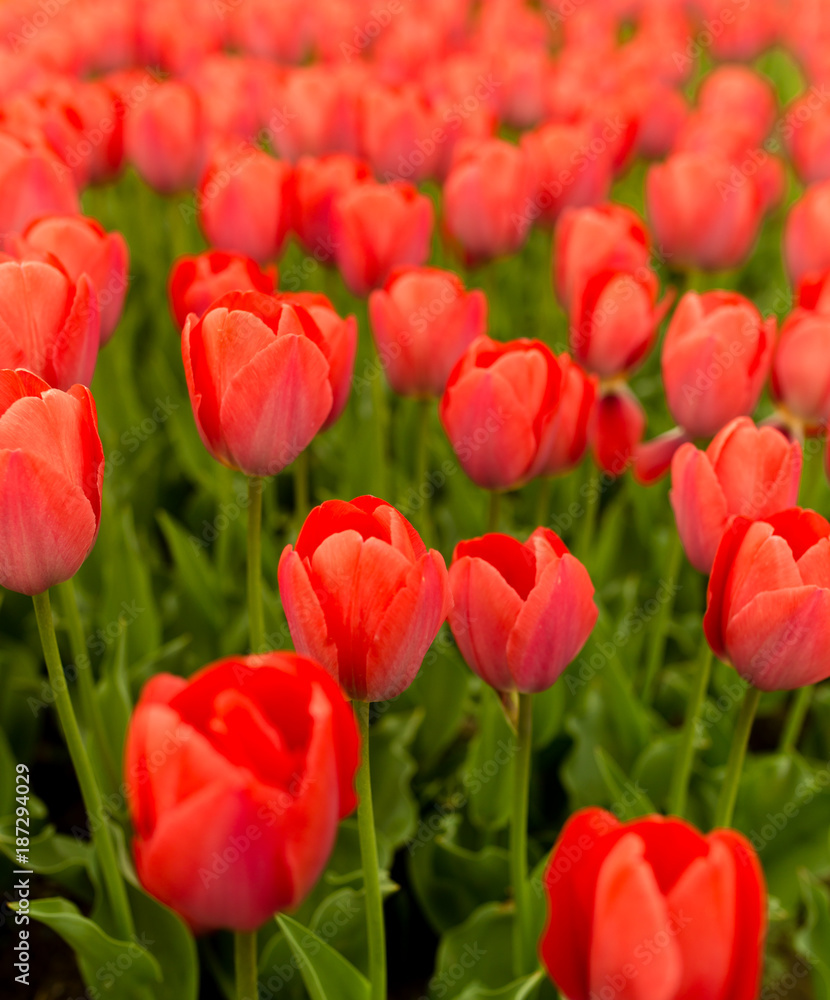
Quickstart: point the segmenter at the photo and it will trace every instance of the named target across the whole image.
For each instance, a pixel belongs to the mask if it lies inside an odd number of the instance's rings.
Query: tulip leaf
[[[74,904],[62,898],[32,900],[29,912],[32,918],[46,925],[61,937],[75,952],[79,968],[86,985],[100,996],[110,996],[119,1000],[151,1000],[164,994],[159,992],[159,984],[163,981],[161,968],[139,935],[132,942],[117,940],[109,936],[93,921],[83,916]]]
[[[811,975],[816,1000],[830,1000],[830,894],[826,886],[805,869],[800,869],[797,874],[801,895],[806,911],[806,925],[795,935],[795,944],[798,951],[805,959]]]
[[[470,819],[475,825],[488,830],[497,830],[507,826],[511,814],[514,767],[512,763],[516,755],[517,746],[514,735],[506,719],[497,693],[487,685],[482,685],[479,713],[479,731],[470,744],[466,767],[463,774],[463,780],[468,797]]]
[[[512,941],[514,913],[512,905],[491,902],[480,907],[464,923],[445,934],[438,949],[435,972],[429,984],[429,995],[435,1000],[452,1000],[471,984],[477,982],[487,989],[497,989],[514,980],[512,960]]]
[[[172,555],[177,579],[184,595],[212,630],[223,620],[223,613],[221,589],[217,575],[206,549],[201,547],[202,540],[195,537],[163,510],[157,513],[158,522]]]
[[[596,747],[594,753],[599,771],[613,800],[610,810],[620,819],[626,821],[655,813],[657,811],[639,782],[632,783],[616,763],[602,747]]]
[[[57,833],[54,826],[48,825],[30,839],[27,867],[37,874],[49,876],[83,899],[91,897],[90,869],[93,859],[93,847],[89,842]],[[0,822],[0,852],[11,861],[15,861],[15,834],[13,817]]]
[[[116,782],[123,769],[123,753],[127,729],[132,711],[132,705],[127,668],[127,636],[123,631],[117,640],[114,659],[105,671],[95,693],[109,746],[110,754],[116,770],[115,778]],[[112,793],[117,793],[121,790],[118,785],[112,788],[112,779],[93,741],[90,746],[90,754],[103,785]],[[120,801],[123,808],[123,794]]]
[[[139,888],[128,884],[128,894],[139,940],[143,942],[160,967],[162,979],[153,989],[154,1000],[196,1000],[199,993],[199,969],[196,945],[192,934],[180,917],[171,910]]]
[[[284,914],[279,914],[276,919],[288,942],[311,1000],[369,1000],[371,989],[369,981],[341,955],[315,934]]]
[[[417,806],[411,790],[411,780],[417,769],[416,763],[409,751],[423,717],[421,709],[409,714],[392,713],[382,716],[370,729],[372,790],[376,827],[383,839],[390,847],[395,848],[406,842],[414,833],[417,823]]]
[[[488,989],[478,982],[473,982],[459,994],[459,1000],[531,1000],[544,978],[544,974],[541,970],[530,975],[523,977],[503,987],[495,989]]]

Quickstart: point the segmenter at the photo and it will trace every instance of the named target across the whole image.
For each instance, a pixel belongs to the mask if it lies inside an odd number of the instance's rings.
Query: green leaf
[[[276,919],[289,944],[311,1000],[369,1000],[371,989],[369,981],[342,956],[309,930],[285,915],[280,913]]]
[[[122,632],[117,641],[116,653],[112,663],[105,671],[95,693],[99,705],[104,727],[114,763],[118,774],[122,774],[124,744],[133,706],[129,686],[127,656],[127,633]],[[92,742],[90,752],[99,777],[106,778],[106,771]],[[121,789],[109,788],[111,792],[117,792]],[[103,784],[108,787],[106,780]]]
[[[411,780],[418,768],[409,750],[423,717],[422,711],[418,710],[408,715],[391,713],[382,717],[370,729],[372,792],[376,827],[386,844],[394,849],[411,838],[417,826],[417,805],[411,790]]]
[[[212,630],[224,619],[221,589],[216,572],[206,551],[194,547],[193,536],[164,510],[158,512],[157,519],[172,555],[177,579],[183,592],[200,613]]]
[[[154,987],[153,993],[155,1000],[196,1000],[199,993],[199,966],[195,941],[189,929],[178,915],[143,891],[128,885],[129,898],[139,940],[144,942],[161,969],[162,982]]]
[[[533,745],[534,750],[540,750],[548,746],[561,731],[564,720],[568,694],[565,682],[559,681],[545,691],[534,695],[532,703],[533,725],[532,733]]]
[[[512,959],[513,921],[513,908],[504,904],[488,903],[481,907],[463,924],[447,933],[443,938],[439,947],[435,973],[429,984],[429,995],[436,1000],[451,1000],[476,981],[489,989],[498,989],[513,981]]]
[[[426,657],[424,663],[415,680],[404,696],[411,705],[423,708],[423,718],[411,750],[424,771],[434,765],[444,751],[457,736],[464,719],[468,691],[472,677],[471,673],[461,659],[446,627],[440,633]]]
[[[598,768],[609,792],[613,799],[611,811],[621,820],[627,821],[643,816],[652,815],[657,811],[649,797],[639,783],[630,781],[622,770],[603,748],[597,746],[594,752]]]
[[[28,868],[40,875],[48,875],[84,900],[91,896],[90,871],[93,855],[93,849],[90,843],[56,833],[55,827],[50,824],[30,839]],[[0,830],[0,851],[12,862],[15,858],[15,842],[14,817],[3,821]]]
[[[463,779],[469,799],[469,814],[472,822],[483,829],[497,830],[506,826],[511,816],[515,750],[515,736],[506,719],[497,693],[487,685],[482,685],[478,733],[471,742]]]
[[[466,987],[459,996],[459,1000],[531,1000],[544,978],[544,973],[540,970],[528,976],[523,977],[504,987],[496,989],[487,989],[480,982],[475,982]]]
[[[126,1000],[148,1000],[165,995],[158,992],[162,977],[161,967],[140,938],[130,942],[117,940],[105,934],[95,922],[82,916],[75,905],[60,897],[32,901],[29,912],[31,917],[47,926],[60,936],[75,952],[81,974],[86,985],[101,995]]]
[[[316,909],[309,923],[310,930],[334,949],[361,972],[368,975],[368,947],[366,929],[365,891],[351,886],[344,886],[325,897]],[[384,900],[399,890],[399,886],[390,880],[387,873],[381,873],[381,893]]]
[[[830,895],[826,886],[804,869],[797,872],[801,896],[806,909],[806,926],[795,935],[795,944],[799,953],[804,956],[810,968],[812,981],[815,993],[815,1000],[830,1000],[830,928]]]

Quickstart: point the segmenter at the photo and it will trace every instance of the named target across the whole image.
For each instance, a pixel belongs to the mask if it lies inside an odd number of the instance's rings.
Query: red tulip
[[[77,92],[77,107],[82,120],[82,134],[84,138],[74,151],[75,155],[86,160],[90,183],[103,184],[112,182],[121,174],[124,164],[124,110],[123,103],[107,79],[78,80],[74,85]]]
[[[28,371],[0,370],[0,586],[32,596],[71,578],[81,566],[95,542],[100,524],[104,461],[94,401],[87,387],[75,385],[67,392],[55,389]]]
[[[197,180],[203,157],[203,138],[200,102],[194,89],[186,83],[176,80],[168,80],[158,84],[148,92],[145,98],[132,106],[125,120],[124,137],[127,158],[148,184],[164,195],[192,188]]]
[[[360,72],[348,64],[339,70],[320,64],[289,69],[276,97],[278,105],[277,113],[272,120],[273,140],[277,153],[284,159],[295,162],[302,156],[322,156],[333,153],[358,154],[358,97],[360,90]]]
[[[553,433],[561,391],[562,371],[557,359],[541,341],[523,339],[501,344],[483,335],[473,343],[452,371],[439,406],[440,419],[464,471],[478,485],[487,489],[513,489],[539,475],[545,467],[554,444]]]
[[[602,470],[618,477],[626,471],[633,461],[638,447],[643,438],[646,427],[646,417],[642,405],[625,382],[608,387],[602,392],[596,407],[592,432],[592,448],[595,461]]]
[[[793,506],[797,502],[802,464],[801,446],[773,427],[757,428],[749,417],[739,417],[732,421],[718,433],[704,452],[688,442],[675,453],[672,463],[672,489],[670,496],[680,536],[689,560],[700,572],[708,574],[711,570],[719,543],[731,518],[738,515],[754,519],[766,517]]]
[[[784,406],[788,414],[807,425],[807,429],[814,430],[826,424],[830,415],[830,315],[798,308],[783,322],[773,358],[771,385],[773,397]]]
[[[455,153],[450,171],[444,183],[443,200],[446,227],[450,237],[460,245],[469,264],[516,252],[525,242],[532,220],[533,183],[529,164],[523,150],[509,143],[496,138],[476,141],[472,140],[459,145]]]
[[[326,295],[315,293],[294,293],[277,297],[305,308],[319,329],[327,345],[333,400],[331,411],[320,430],[326,430],[336,422],[346,406],[352,382],[358,339],[357,320],[353,314],[345,319],[341,318]]]
[[[170,273],[168,288],[171,311],[179,328],[183,327],[188,315],[193,312],[200,319],[213,302],[225,293],[235,291],[256,291],[268,294],[273,293],[277,279],[276,268],[272,266],[263,271],[253,259],[224,251],[209,251],[195,256],[182,256],[175,261]]]
[[[280,255],[291,227],[292,187],[293,174],[290,165],[250,146],[237,155],[224,148],[214,154],[199,184],[198,204],[200,224],[206,238],[214,247],[245,255],[261,264]]]
[[[797,127],[790,127],[787,131],[787,144],[790,158],[801,180],[806,184],[830,181],[830,110],[825,103],[819,102],[816,107],[817,98],[812,92],[794,104],[788,113],[787,120],[797,122]]]
[[[391,184],[366,183],[355,185],[335,199],[332,211],[332,236],[337,263],[346,284],[355,295],[365,295],[373,288],[382,286],[395,267],[406,265],[423,265],[429,256],[434,215],[431,201],[409,184],[395,182]]]
[[[332,381],[331,346],[305,308],[286,297],[271,297],[258,292],[229,292],[216,300],[201,319],[189,315],[182,334],[182,353],[193,412],[202,441],[216,459],[251,476],[273,476],[292,463],[311,441],[331,414],[334,398]]]
[[[90,385],[95,367],[99,343],[99,318],[94,288],[85,273],[74,284],[59,265],[38,261],[0,261],[0,364],[10,368],[26,368],[57,388],[67,390],[76,383]]]
[[[595,207],[565,210],[557,225],[554,238],[554,280],[557,296],[562,307],[567,311],[576,297],[581,296],[585,283],[601,271],[637,273],[648,268],[650,253],[650,240],[644,224],[632,210],[618,204],[607,204]]]
[[[361,95],[361,114],[360,143],[361,151],[371,165],[377,177],[389,181],[399,179],[416,183],[435,175],[440,151],[440,143],[435,141],[434,135],[439,127],[439,121],[433,109],[419,88],[414,86],[392,88],[375,84],[365,89]]]
[[[780,5],[774,0],[753,4],[736,3],[725,9],[720,0],[697,0],[704,18],[704,24],[714,24],[718,26],[711,31],[712,40],[711,44],[712,56],[719,61],[735,60],[748,62],[755,59],[776,42],[783,24],[782,14],[789,9],[790,4]],[[731,17],[724,17],[723,13],[728,8]]]
[[[798,284],[796,295],[796,301],[801,308],[825,315],[830,315],[830,269],[821,271],[811,272],[804,275]]]
[[[77,283],[85,273],[92,283],[100,317],[100,341],[102,345],[108,341],[116,329],[121,316],[129,282],[129,251],[124,237],[118,232],[107,233],[96,220],[82,215],[72,216],[50,216],[42,218],[29,225],[23,234],[23,241],[31,248],[56,258],[72,281]]]
[[[283,652],[219,660],[186,679],[168,674],[155,675],[145,686],[129,725],[125,754],[125,775],[135,836],[133,844],[137,874],[145,890],[181,915],[197,933],[225,927],[237,931],[254,931],[277,912],[299,906],[322,874],[336,839],[338,822],[356,806],[353,782],[359,758],[359,739],[352,712],[335,684],[318,663]]]
[[[749,67],[738,65],[721,65],[704,78],[698,94],[698,110],[702,115],[720,118],[734,126],[738,125],[749,130],[752,143],[761,145],[774,126],[777,115],[776,92],[769,80]]]
[[[20,232],[34,219],[50,213],[77,213],[80,209],[78,195],[71,173],[51,151],[44,147],[30,148],[10,134],[0,131],[0,250],[7,235]]]
[[[358,184],[371,180],[371,171],[368,164],[348,154],[333,154],[319,158],[303,157],[296,163],[294,190],[295,197],[294,222],[297,235],[305,250],[321,262],[327,262],[333,257],[335,248],[332,244],[332,210],[335,199]]]
[[[648,211],[655,237],[670,262],[676,267],[718,270],[737,267],[746,260],[756,240],[767,203],[765,193],[753,176],[743,175],[724,154],[714,151],[677,153],[664,162],[650,167],[646,185]]]
[[[691,291],[683,297],[670,322],[663,345],[662,370],[669,408],[676,422],[693,436],[707,437],[714,434],[737,416],[752,414],[769,373],[775,340],[776,322],[774,316],[764,321],[754,305],[737,293],[715,291],[699,295]]]
[[[369,311],[373,337],[389,383],[398,394],[414,396],[440,396],[444,391],[450,372],[472,342],[485,333],[487,322],[487,299],[481,290],[466,292],[460,279],[454,273],[426,267],[396,269],[387,281],[383,289],[372,292],[369,299]]]
[[[541,474],[548,476],[555,476],[570,472],[580,464],[588,448],[598,397],[598,381],[596,376],[588,375],[566,353],[557,358],[562,372],[561,395],[551,431],[553,445]]]
[[[448,619],[458,647],[470,668],[496,690],[535,693],[550,688],[583,647],[596,623],[598,610],[593,600],[594,588],[587,571],[552,530],[539,527],[524,544],[505,534],[491,534],[457,544],[448,575],[454,603]]]
[[[792,208],[787,220],[784,233],[784,256],[791,282],[796,285],[811,272],[822,272],[830,269],[830,245],[826,237],[830,221],[830,180],[810,186],[803,196]]]
[[[623,824],[604,810],[588,808],[571,817],[554,848],[544,878],[549,918],[540,943],[540,957],[553,982],[569,1000],[595,1000],[615,997],[640,1000],[755,1000],[761,985],[767,902],[763,872],[755,851],[741,835],[731,830],[716,830],[705,836],[680,819],[650,816]]]
[[[759,520],[737,517],[725,534],[717,550],[710,580],[704,627],[708,641],[718,659],[731,663],[742,677],[763,691],[788,690],[820,682],[830,676],[830,525],[821,515],[809,510],[794,508]]]
[[[411,684],[452,603],[446,568],[442,556],[435,550],[427,551],[416,531],[398,511],[383,500],[366,496],[351,501],[329,500],[310,512],[294,546],[285,547],[279,563],[279,590],[292,638],[298,651],[318,658],[352,700],[377,701],[396,697]]]

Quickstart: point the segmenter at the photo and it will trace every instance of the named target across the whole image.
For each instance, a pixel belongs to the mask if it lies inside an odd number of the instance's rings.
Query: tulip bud
[[[439,124],[433,109],[419,88],[412,86],[392,88],[375,84],[365,89],[361,96],[361,111],[360,148],[372,167],[376,176],[388,181],[397,179],[417,183],[434,175],[438,164],[439,146],[431,136]]]
[[[258,291],[267,294],[273,293],[278,279],[276,268],[272,266],[263,271],[253,259],[224,251],[209,251],[198,255],[180,257],[173,263],[168,284],[168,293],[171,311],[178,327],[183,328],[188,315],[193,312],[200,319],[214,301],[228,292]]]
[[[124,133],[126,156],[147,183],[163,195],[192,188],[197,180],[204,153],[200,102],[194,89],[186,83],[176,80],[167,80],[152,88],[144,99],[132,106],[125,120]]]
[[[323,264],[330,262],[334,256],[335,248],[332,244],[332,210],[335,199],[355,186],[371,180],[371,171],[368,164],[348,154],[333,154],[319,158],[302,157],[295,166],[294,194],[295,198],[294,223],[297,235],[305,250]]]
[[[0,370],[0,563],[0,586],[32,596],[71,578],[84,562],[96,539],[100,522],[104,463],[103,451],[98,433],[95,404],[88,388],[76,384],[66,392],[53,388],[26,370]]]
[[[426,549],[416,531],[398,511],[383,500],[365,496],[351,501],[329,500],[310,512],[294,546],[287,545],[279,562],[279,590],[293,642],[298,651],[318,658],[351,699],[377,701],[396,697],[412,683],[431,644],[447,616],[452,603],[446,567],[439,551]]]
[[[825,425],[830,417],[830,316],[797,308],[783,323],[773,357],[771,385],[773,397],[794,417],[805,424],[809,430],[816,430]]]
[[[769,134],[775,123],[777,112],[776,92],[768,79],[749,67],[738,65],[723,65],[716,68],[704,78],[699,91],[697,102],[698,110],[702,115],[720,118],[747,131],[755,145],[761,145]]]
[[[319,157],[334,153],[345,153],[355,156],[358,151],[358,101],[360,78],[358,72],[349,66],[336,70],[331,66],[318,64],[289,69],[276,97],[279,109],[269,122],[276,151],[281,158],[293,163],[303,156]]]
[[[643,438],[646,427],[646,417],[641,404],[626,383],[609,386],[603,390],[596,407],[592,431],[592,447],[594,458],[599,468],[615,477],[622,476],[632,463],[638,447]]]
[[[0,132],[0,249],[2,249],[5,235],[20,232],[33,220],[50,213],[72,214],[80,210],[78,195],[71,173],[47,147],[30,149],[21,141],[8,134]]]
[[[811,272],[822,272],[830,269],[830,248],[826,236],[830,222],[830,179],[809,187],[801,198],[791,209],[784,229],[784,256],[791,282],[795,287]]]
[[[359,759],[359,738],[352,712],[334,682],[317,663],[291,653],[270,654],[223,659],[204,668],[188,679],[158,673],[145,686],[129,725],[125,754],[125,778],[135,835],[133,846],[138,877],[146,891],[180,914],[197,933],[224,928],[253,932],[278,912],[299,906],[323,872],[335,842],[339,821],[356,807],[353,783]]]

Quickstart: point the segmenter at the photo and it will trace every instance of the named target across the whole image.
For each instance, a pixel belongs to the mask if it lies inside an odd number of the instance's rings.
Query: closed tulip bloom
[[[809,187],[801,198],[791,209],[784,229],[784,257],[792,284],[796,286],[811,272],[822,272],[830,269],[830,245],[826,237],[830,221],[830,179]]]
[[[762,868],[750,843],[736,831],[718,829],[705,836],[680,819],[648,816],[625,824],[604,810],[589,808],[572,815],[555,845],[543,879],[549,918],[540,942],[540,958],[552,980],[568,1000],[588,1000],[608,996],[640,1000],[755,1000],[760,990],[767,919],[767,895]]]
[[[204,668],[188,679],[159,673],[146,684],[129,724],[125,753],[125,779],[135,836],[133,846],[138,877],[145,890],[181,915],[197,933],[223,928],[253,932],[279,911],[295,908],[304,900],[324,870],[335,841],[339,821],[356,807],[353,783],[359,756],[359,739],[352,712],[338,688],[319,664],[289,652],[223,659]]]
[[[78,193],[72,176],[55,154],[45,147],[30,148],[10,134],[0,131],[0,249],[2,249],[5,234],[20,233],[33,220],[50,213],[77,213],[80,209]]]
[[[202,318],[188,317],[182,335],[182,350],[187,384],[196,424],[204,444],[217,460],[250,476],[273,476],[292,463],[322,427],[331,413],[334,397],[331,379],[330,345],[306,309],[295,303],[256,292],[231,292],[217,299]]]
[[[812,431],[825,424],[830,416],[830,315],[798,308],[782,324],[773,359],[771,383],[773,397],[790,414]]]
[[[763,691],[790,690],[823,681],[830,676],[830,525],[821,515],[809,510],[793,508],[759,520],[738,516],[726,531],[716,553],[709,584],[704,628],[708,642],[716,656],[734,667],[742,677]]]
[[[771,131],[777,117],[777,103],[775,89],[767,78],[749,67],[741,65],[721,65],[706,76],[701,84],[697,102],[698,110],[704,115],[721,117],[733,124],[737,122],[749,128],[754,142],[759,146]]]
[[[272,128],[274,145],[279,156],[294,163],[302,156],[322,156],[332,153],[358,154],[358,98],[361,78],[358,70],[349,64],[339,70],[329,65],[318,64],[289,69],[274,99],[279,101],[276,115],[267,123]]]
[[[396,267],[404,265],[423,265],[429,256],[434,218],[432,202],[411,185],[401,182],[387,184],[368,183],[355,185],[335,199],[332,211],[332,236],[337,264],[346,284],[355,295],[361,296],[382,285]]]
[[[735,292],[715,291],[699,295],[691,291],[683,297],[670,322],[663,345],[662,371],[669,408],[676,422],[694,437],[711,437],[735,417],[752,414],[769,374],[776,333],[776,322],[773,316],[764,321],[754,304]]]
[[[600,271],[636,273],[647,268],[650,255],[650,239],[644,223],[632,210],[618,204],[607,204],[594,207],[566,210],[562,215],[555,230],[553,255],[554,281],[557,297],[564,310],[569,310],[575,297],[582,294],[584,284]]]
[[[171,311],[178,327],[183,328],[188,315],[193,312],[200,319],[213,302],[227,292],[240,291],[257,291],[267,294],[273,293],[277,279],[276,269],[272,266],[263,271],[254,260],[239,254],[215,250],[192,256],[184,256],[177,259],[171,269],[168,285],[168,292]]]
[[[464,143],[457,148],[450,171],[444,183],[443,206],[446,227],[451,238],[459,244],[469,264],[516,252],[525,242],[532,220],[531,204],[533,193],[531,170],[525,153],[517,146],[495,138]]]
[[[212,159],[199,184],[199,222],[206,239],[216,248],[242,254],[261,264],[279,256],[287,239],[291,225],[292,193],[292,167],[258,149],[250,149],[238,160],[222,149]]]
[[[145,99],[131,106],[124,125],[124,137],[126,156],[146,182],[160,193],[169,194],[191,188],[196,184],[204,155],[201,108],[196,92],[189,84],[176,80],[168,80],[158,84],[149,91]]]
[[[664,162],[650,167],[646,184],[646,197],[649,216],[656,239],[673,265],[710,271],[738,267],[749,256],[758,235],[767,203],[766,194],[752,176],[739,176],[741,182],[736,184],[734,179],[735,165],[718,151],[677,153]]]
[[[42,378],[52,387],[67,390],[76,383],[90,385],[95,367],[99,344],[99,317],[94,289],[88,277],[83,273],[75,284],[58,265],[36,260],[14,261],[0,262],[0,364],[8,368],[25,368]]]
[[[801,180],[806,184],[810,184],[830,180],[830,115],[825,103],[820,103],[818,107],[814,107],[816,100],[815,95],[811,93],[804,99],[796,103],[788,113],[788,121],[798,121],[798,128],[791,128],[787,139],[788,151],[792,162]]]
[[[305,250],[321,262],[330,262],[336,253],[332,239],[332,210],[335,199],[354,186],[372,180],[371,170],[365,162],[347,154],[332,154],[320,158],[304,157],[296,163],[294,181],[294,225],[297,235]]]
[[[471,343],[485,333],[487,322],[487,299],[480,289],[467,292],[458,276],[451,272],[428,267],[397,269],[387,281],[383,289],[372,292],[368,301],[372,333],[388,381],[396,393],[412,396],[440,396],[444,390],[451,371]]]
[[[78,282],[85,273],[93,284],[100,317],[100,341],[102,346],[111,338],[120,320],[128,287],[129,250],[122,234],[118,232],[108,232],[94,219],[80,215],[68,216],[48,216],[35,221],[23,232],[23,240],[30,247],[55,257],[73,282]]]
[[[570,472],[580,464],[588,448],[597,404],[598,382],[596,376],[586,374],[566,353],[557,358],[562,372],[561,390],[559,403],[551,430],[552,446],[541,474],[548,476],[556,476]]]
[[[439,405],[439,415],[445,431],[465,472],[481,488],[500,490],[513,489],[539,475],[545,466],[553,446],[553,430],[561,393],[562,371],[556,358],[545,344],[537,340],[521,339],[502,344],[483,335],[473,343],[452,371]]]
[[[376,702],[396,697],[412,683],[430,646],[446,617],[452,604],[445,562],[439,552],[427,549],[410,523],[387,502],[367,495],[351,501],[329,500],[311,511],[293,547],[288,544],[279,560],[279,591],[296,650],[321,662],[351,699]]]
[[[77,384],[66,392],[54,388],[26,370],[0,370],[0,586],[32,597],[71,578],[84,562],[96,539],[100,522],[104,464],[103,451],[98,433],[95,404],[88,388]]]
[[[758,428],[749,417],[738,417],[718,433],[704,452],[690,443],[683,444],[672,459],[672,488],[670,497],[681,539],[690,562],[700,572],[707,574],[711,571],[718,545],[731,518],[738,515],[753,519],[766,517],[791,507],[797,502],[802,464],[802,450],[798,442],[789,440],[780,430],[770,426]]]
[[[598,611],[593,599],[594,588],[586,568],[570,552],[555,532],[539,527],[524,544],[510,536],[493,533],[457,544],[448,575],[454,603],[449,618],[453,635],[464,658],[471,669],[494,689],[529,694],[549,689],[583,647],[596,623]]]
[[[372,167],[376,176],[387,181],[399,179],[416,183],[435,175],[441,145],[433,140],[432,134],[440,124],[431,105],[418,87],[410,86],[395,88],[374,84],[365,89],[361,95],[360,113],[360,149]]]
[[[618,477],[623,475],[632,463],[636,452],[645,434],[646,418],[642,405],[626,383],[618,383],[603,391],[596,405],[591,434],[593,456],[598,466],[604,471]]]

